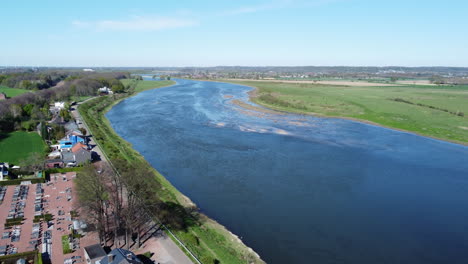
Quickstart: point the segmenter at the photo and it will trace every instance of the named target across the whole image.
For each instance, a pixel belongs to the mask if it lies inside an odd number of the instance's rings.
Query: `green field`
[[[3,86],[0,86],[0,92],[1,92],[5,93],[7,97],[14,97],[20,95],[24,93],[30,92],[29,90],[21,89],[11,88]]]
[[[231,264],[254,263],[264,263],[239,240],[233,237],[229,231],[219,224],[203,215],[199,215],[199,218],[188,217],[184,220],[189,224],[185,230],[172,230],[176,235],[197,257],[203,263],[224,263]],[[109,96],[102,96],[82,104],[78,109],[93,135],[103,150],[111,160],[125,160],[130,164],[141,164],[141,162],[147,166],[151,167],[138,152],[135,151],[130,144],[117,135],[104,115],[119,100],[115,101]],[[188,207],[192,206],[191,202],[158,172],[153,170],[155,179],[163,188],[158,191],[158,195],[163,201],[180,205],[184,207]],[[172,81],[139,81],[135,90],[143,91],[148,89],[170,85],[176,83]],[[128,84],[133,80],[123,80],[124,85]]]
[[[464,144],[468,144],[468,86],[441,86],[407,85],[391,87],[365,87],[312,84],[279,83],[267,82],[235,81],[235,83],[257,87],[258,89],[252,99],[255,103],[277,110],[334,117],[341,117],[357,119],[371,122],[388,127],[414,132],[419,134]]]
[[[6,134],[0,134],[0,162],[7,162],[17,164],[22,160],[26,159],[29,155],[35,152],[40,153],[45,153],[46,146],[43,140],[37,133],[33,132],[25,132],[19,131]]]

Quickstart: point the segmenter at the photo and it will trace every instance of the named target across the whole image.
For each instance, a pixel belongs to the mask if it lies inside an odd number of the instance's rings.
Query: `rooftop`
[[[102,247],[98,244],[93,244],[95,245],[89,245],[91,246],[84,247],[84,249],[87,253],[90,258],[90,259],[94,259],[99,258],[106,256],[106,254]]]

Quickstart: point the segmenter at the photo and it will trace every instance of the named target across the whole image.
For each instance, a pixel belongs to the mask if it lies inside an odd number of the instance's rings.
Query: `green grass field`
[[[43,140],[37,133],[33,132],[25,132],[19,131],[14,133],[4,134],[0,134],[0,162],[7,162],[17,164],[22,160],[26,159],[29,155],[35,152],[40,153],[45,153],[46,146]]]
[[[24,93],[30,92],[29,90],[21,89],[11,88],[3,86],[0,86],[0,92],[1,92],[5,93],[7,97],[14,97],[20,95]]]
[[[344,117],[373,122],[384,126],[414,132],[419,134],[464,144],[468,144],[468,86],[436,86],[410,85],[395,87],[359,87],[327,85],[240,81],[235,83],[253,86],[259,88],[252,101],[267,107],[277,110],[334,117]]]

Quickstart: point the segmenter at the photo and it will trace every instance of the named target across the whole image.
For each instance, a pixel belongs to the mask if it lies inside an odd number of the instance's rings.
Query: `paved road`
[[[178,246],[173,240],[168,237],[166,233],[160,230],[154,237],[145,243],[144,248],[145,252],[150,251],[155,253],[152,259],[161,264],[194,264]],[[84,123],[82,118],[77,109],[79,105],[94,98],[91,98],[79,103],[78,102],[78,106],[73,106],[74,110],[71,111],[72,116],[77,120],[78,126],[80,129],[82,127],[86,129],[87,133],[87,136],[91,136],[89,142],[90,146],[94,146],[92,150],[98,154],[102,161],[107,161],[106,157],[93,138],[90,134],[90,131],[86,124]]]

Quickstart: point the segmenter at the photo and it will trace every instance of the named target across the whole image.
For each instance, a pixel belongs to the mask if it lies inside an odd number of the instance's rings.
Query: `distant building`
[[[133,252],[124,249],[118,248],[112,250],[109,254],[100,260],[99,264],[139,264],[143,263],[136,256]]]
[[[89,68],[87,68],[82,70],[85,72],[94,72],[94,70]]]
[[[113,94],[112,90],[109,88],[105,86],[106,87],[98,88],[98,93],[101,94]]]
[[[59,110],[65,109],[65,102],[55,102],[54,105],[55,108]]]
[[[87,264],[94,264],[99,263],[100,260],[105,256],[106,256],[106,252],[104,250],[99,244],[95,244],[90,246],[84,247],[84,254],[85,260]]]
[[[7,98],[6,94],[2,92],[0,92],[0,100],[6,100]]]

